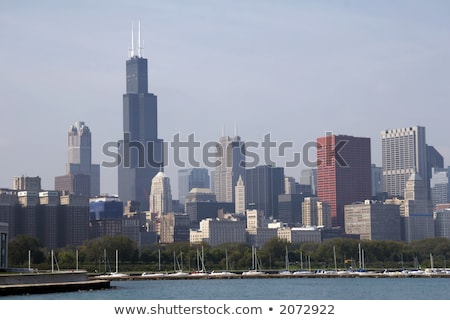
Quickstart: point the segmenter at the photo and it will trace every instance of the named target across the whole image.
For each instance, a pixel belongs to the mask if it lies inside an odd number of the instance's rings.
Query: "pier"
[[[85,290],[91,290],[110,289],[110,280],[95,279],[91,279],[88,275],[86,271],[59,271],[56,272],[5,274],[0,275],[0,296],[31,294],[36,294]]]

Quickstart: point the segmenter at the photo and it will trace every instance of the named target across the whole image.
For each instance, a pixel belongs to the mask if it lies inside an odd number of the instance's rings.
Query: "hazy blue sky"
[[[122,96],[125,91],[125,63],[131,43],[131,23],[140,20],[145,57],[149,59],[149,90],[158,96],[159,136],[170,143],[177,132],[184,140],[192,132],[201,143],[218,139],[224,127],[226,134],[232,135],[236,124],[242,140],[260,142],[268,132],[276,142],[292,141],[297,153],[305,143],[330,132],[371,138],[373,163],[381,166],[380,131],[387,129],[421,125],[426,127],[428,144],[435,146],[445,157],[447,166],[450,158],[449,124],[450,82],[450,2],[446,1],[102,1],[0,1],[0,64],[1,125],[0,130],[0,187],[12,187],[12,178],[18,175],[41,176],[44,189],[54,189],[54,177],[65,173],[67,158],[67,129],[77,120],[84,121],[91,128],[93,140],[93,162],[108,160],[101,152],[102,144],[122,138]],[[101,192],[117,193],[117,169],[101,169]],[[170,164],[166,171],[171,179],[176,199],[177,168]],[[297,180],[304,165],[285,171]]]

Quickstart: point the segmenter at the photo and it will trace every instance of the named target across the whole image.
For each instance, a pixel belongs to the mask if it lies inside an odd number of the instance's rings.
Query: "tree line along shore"
[[[199,248],[202,252],[201,261],[207,271],[224,270],[244,271],[252,268],[252,246],[242,243],[229,243],[212,247],[205,243],[195,246],[188,243],[180,242],[168,244],[159,244],[138,248],[134,242],[123,236],[105,237],[91,240],[78,247],[69,247],[52,250],[42,247],[37,239],[29,236],[19,236],[9,242],[8,263],[9,268],[29,268],[48,271],[56,265],[58,269],[84,269],[91,273],[102,273],[113,272],[119,266],[121,272],[142,272],[171,271],[181,268],[189,272],[199,269]],[[450,257],[450,238],[432,238],[409,243],[390,241],[361,240],[338,238],[319,243],[288,243],[275,237],[264,244],[261,248],[256,248],[260,268],[267,271],[283,270],[287,267],[291,270],[343,270],[363,268],[367,270],[413,270],[429,268],[446,268]]]

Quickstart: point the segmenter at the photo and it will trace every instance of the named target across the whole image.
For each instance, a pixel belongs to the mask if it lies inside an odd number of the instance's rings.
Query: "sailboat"
[[[128,277],[129,275],[124,273],[120,273],[119,270],[118,262],[119,258],[119,252],[120,251],[116,250],[115,259],[115,271],[102,275],[97,276],[96,278],[117,278]],[[106,265],[106,248],[104,251],[104,259]]]
[[[237,276],[237,274],[229,271],[228,260],[228,253],[226,249],[225,253],[226,259],[226,267],[224,271],[218,272],[212,271],[211,274],[213,276]]]
[[[243,276],[254,276],[263,275],[266,273],[261,270],[259,261],[257,255],[256,249],[253,245],[252,247],[252,269],[251,269],[248,271],[242,273]]]
[[[207,273],[204,263],[204,252],[203,247],[202,245],[201,256],[197,247],[197,271],[191,273],[190,275],[193,276],[206,276],[208,275],[208,271]]]
[[[289,263],[288,250],[286,245],[285,262],[285,270],[280,271],[279,274],[282,275],[291,275],[292,273],[289,269]]]
[[[182,252],[180,253],[181,257],[180,256],[181,262],[181,267],[176,255],[175,251],[174,254],[174,273],[169,274],[166,276],[173,277],[180,277],[189,276],[189,273],[183,271],[182,268]]]
[[[165,274],[160,272],[161,268],[161,250],[158,250],[158,268],[159,272],[154,273],[150,272],[144,272],[140,275],[143,277],[162,277],[168,274]]]
[[[293,271],[293,275],[299,275],[310,274],[312,273],[310,269],[308,270],[304,270],[303,267],[303,252],[300,252],[300,269],[294,272]]]

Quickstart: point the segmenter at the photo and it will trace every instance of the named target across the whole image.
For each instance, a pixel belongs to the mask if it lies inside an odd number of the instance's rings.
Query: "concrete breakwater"
[[[57,271],[59,272],[37,273],[5,274],[0,275],[0,296],[31,294],[74,291],[85,290],[89,290],[106,289],[110,288],[110,280],[95,279],[91,279],[86,271]]]

